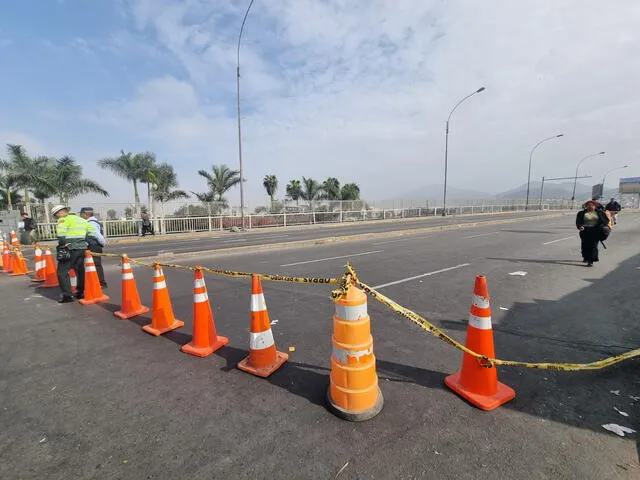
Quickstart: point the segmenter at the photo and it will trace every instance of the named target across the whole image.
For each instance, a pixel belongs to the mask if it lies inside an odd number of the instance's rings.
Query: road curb
[[[161,260],[170,257],[173,263],[176,259],[186,259],[194,257],[208,258],[246,252],[254,252],[284,249],[300,248],[333,243],[343,243],[374,239],[392,238],[421,233],[466,229],[502,224],[517,223],[529,220],[537,220],[549,218],[556,218],[572,214],[572,213],[562,213],[496,220],[483,221],[418,228],[415,229],[368,233],[334,237],[329,237],[287,242],[247,246],[242,246],[206,251],[189,252],[174,254],[170,252],[160,255],[135,258],[141,261]]]

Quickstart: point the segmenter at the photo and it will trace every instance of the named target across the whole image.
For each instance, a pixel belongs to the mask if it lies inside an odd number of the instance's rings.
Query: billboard
[[[620,178],[619,191],[622,194],[640,194],[640,177],[629,177],[625,178]]]
[[[593,199],[602,197],[603,193],[603,184],[597,184],[592,186],[592,194],[591,198]]]

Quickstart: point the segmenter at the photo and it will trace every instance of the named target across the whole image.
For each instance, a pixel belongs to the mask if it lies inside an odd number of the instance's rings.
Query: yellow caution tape
[[[295,277],[255,273],[261,280],[279,282],[294,283],[317,284],[340,284],[342,279],[331,278]],[[212,269],[204,267],[199,267],[199,269],[206,273],[230,277],[251,277],[254,273],[234,271],[230,270]],[[196,267],[187,266],[169,263],[155,262],[151,264],[128,258],[131,263],[142,266],[153,268],[158,264],[162,267],[192,271],[196,271]],[[92,253],[93,256],[97,256],[115,258],[120,258],[124,255],[101,253]]]
[[[354,284],[360,287],[368,294],[395,312],[412,321],[425,330],[458,349],[476,358],[483,367],[490,368],[497,365],[561,371],[573,371],[598,370],[632,358],[640,357],[640,348],[594,362],[581,364],[575,363],[538,363],[511,361],[488,357],[471,350],[438,328],[420,315],[400,305],[359,280],[352,267],[347,264],[347,271]]]

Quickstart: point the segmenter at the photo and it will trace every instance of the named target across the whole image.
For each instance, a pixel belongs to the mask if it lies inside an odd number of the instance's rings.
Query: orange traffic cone
[[[497,378],[497,371],[495,366],[489,368],[482,366],[476,358],[464,352],[461,371],[445,378],[445,384],[452,390],[475,406],[484,410],[491,410],[515,398],[515,390],[499,382]],[[495,358],[489,297],[486,277],[477,275],[475,283],[474,292],[467,331],[466,347],[489,358]]]
[[[11,273],[12,271],[12,260],[10,252],[9,247],[6,241],[3,241],[3,249],[2,253],[3,263],[3,269],[1,273]]]
[[[40,283],[45,281],[46,275],[46,263],[44,259],[43,252],[38,244],[35,245],[35,276],[31,281],[35,283]]]
[[[169,331],[174,330],[185,325],[183,321],[175,319],[168,290],[162,268],[157,263],[154,268],[153,300],[152,303],[152,317],[151,324],[143,326],[143,330],[153,335],[158,336]]]
[[[8,275],[13,276],[23,276],[34,272],[28,270],[26,262],[22,253],[17,247],[14,251],[12,262],[12,266],[13,272]]]
[[[378,384],[375,357],[373,351],[373,339],[370,332],[370,319],[367,309],[367,297],[361,290],[350,284],[346,293],[335,300],[335,313],[333,317],[333,327],[330,384],[327,393],[328,408],[340,418],[351,421],[363,421],[374,417],[382,410],[384,399]]]
[[[270,321],[266,304],[259,276],[252,274],[252,291],[250,309],[250,323],[249,356],[238,363],[237,367],[242,370],[255,375],[265,378],[269,376],[288,360],[288,355],[284,353],[277,351],[270,325]]]
[[[205,282],[201,267],[197,266],[195,271],[194,280],[194,305],[193,312],[194,316],[193,333],[192,341],[182,346],[181,350],[186,353],[201,357],[205,357],[211,354],[229,342],[228,338],[217,335],[214,318],[208,298]]]
[[[121,303],[121,310],[114,312],[114,315],[122,319],[127,319],[149,312],[149,308],[141,304],[140,298],[133,273],[133,271],[127,255],[122,255],[122,265],[121,270],[122,274]]]
[[[45,247],[44,262],[45,260],[45,279],[44,283],[38,286],[38,288],[53,288],[59,286],[56,267],[51,251],[49,247]]]
[[[80,299],[79,302],[83,305],[89,305],[108,301],[110,298],[103,293],[99,280],[93,258],[90,251],[86,249],[84,262],[85,272],[84,298]]]
[[[70,270],[69,268],[69,273],[71,288],[73,294],[77,293],[77,276],[75,271],[76,270],[72,268]]]
[[[11,246],[14,247],[19,247],[20,245],[20,243],[15,232],[15,231],[12,230],[10,234],[11,242]]]

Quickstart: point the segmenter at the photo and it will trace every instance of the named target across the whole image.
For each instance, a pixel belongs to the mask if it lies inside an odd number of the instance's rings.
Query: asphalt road
[[[149,317],[121,321],[111,315],[120,300],[116,264],[107,268],[113,302],[99,306],[57,305],[50,298],[54,291],[32,292],[23,279],[0,277],[2,308],[0,324],[0,389],[3,407],[0,413],[0,478],[101,479],[260,479],[267,478],[322,479],[341,479],[521,479],[637,479],[640,472],[638,433],[622,438],[604,430],[601,425],[614,423],[640,431],[640,372],[637,359],[600,371],[572,373],[510,368],[499,368],[500,380],[515,389],[517,399],[489,413],[473,408],[442,385],[445,376],[459,369],[461,354],[370,299],[369,303],[378,373],[386,405],[379,416],[359,425],[340,420],[326,410],[324,397],[328,381],[332,306],[327,285],[263,283],[278,349],[290,353],[290,361],[266,381],[239,371],[234,365],[247,354],[249,287],[247,279],[206,276],[219,334],[230,337],[230,344],[204,360],[186,355],[178,347],[191,339],[192,281],[190,271],[165,270],[175,312],[187,326],[157,339],[138,330]],[[640,300],[638,295],[640,215],[623,215],[596,267],[587,269],[580,261],[577,235],[570,217],[318,246],[217,256],[212,252],[192,260],[210,267],[305,276],[339,276],[346,261],[352,261],[361,279],[463,341],[475,274],[487,275],[491,292],[496,353],[499,358],[541,362],[589,362],[640,346],[637,323]],[[151,273],[143,266],[134,270],[143,301],[151,305]]]
[[[473,215],[442,217],[428,217],[419,219],[342,224],[329,224],[313,226],[297,226],[286,228],[262,230],[258,229],[236,233],[227,232],[195,233],[192,238],[181,236],[175,239],[171,235],[164,237],[147,237],[136,239],[125,239],[125,243],[115,243],[107,248],[108,253],[126,253],[132,257],[143,257],[205,251],[212,251],[237,247],[261,245],[308,240],[320,238],[400,231],[421,228],[520,218],[540,215],[540,212],[517,212],[515,213]]]

